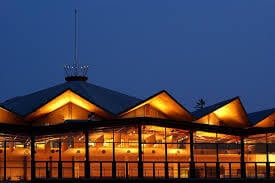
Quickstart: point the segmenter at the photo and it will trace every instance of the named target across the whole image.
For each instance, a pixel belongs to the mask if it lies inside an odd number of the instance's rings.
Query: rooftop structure
[[[275,179],[275,147],[273,143],[275,139],[274,127],[275,121],[275,109],[270,109],[249,114],[248,115],[239,97],[230,99],[190,112],[167,92],[163,90],[144,100],[115,91],[91,84],[81,79],[76,79],[26,95],[9,99],[0,104],[0,150],[1,166],[0,177],[4,180],[27,180],[47,182],[53,180],[90,180],[141,180],[148,181],[158,180],[169,181],[181,179],[186,180],[215,180],[219,181],[230,180],[254,180],[258,179],[271,180]]]

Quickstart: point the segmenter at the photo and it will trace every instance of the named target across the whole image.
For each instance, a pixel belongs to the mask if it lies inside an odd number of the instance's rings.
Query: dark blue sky
[[[275,0],[246,1],[234,0],[142,0],[135,1],[123,0],[95,0],[71,1],[67,0],[37,1],[19,1],[0,0],[0,33],[1,87],[0,102],[12,97],[26,94],[64,82],[64,64],[73,64],[73,16],[74,8],[78,8],[79,32],[79,62],[90,66],[88,74],[89,82],[95,84],[144,99],[163,89],[167,90],[170,94],[189,110],[193,111],[196,100],[203,97],[208,105],[236,96],[240,97],[247,111],[251,112],[274,107],[275,97]]]

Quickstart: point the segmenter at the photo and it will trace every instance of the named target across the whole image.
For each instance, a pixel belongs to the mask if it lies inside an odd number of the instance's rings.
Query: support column
[[[241,173],[241,178],[244,179],[246,178],[246,172],[245,159],[244,154],[245,156],[244,143],[244,138],[242,135],[241,140],[241,150],[240,159]]]
[[[195,169],[194,154],[194,143],[193,134],[193,130],[191,130],[189,131],[190,145],[190,166],[189,170],[190,178],[195,178]]]
[[[169,177],[169,171],[168,173],[169,170],[168,165],[167,150],[167,145],[166,134],[167,136],[166,131],[166,127],[165,129],[164,135],[165,137],[165,179],[168,179]]]
[[[24,155],[23,162],[23,178],[26,182],[27,178],[27,157],[28,156]]]
[[[115,151],[115,130],[113,127],[113,140],[112,147],[113,145],[112,156],[112,178],[116,178],[116,166]]]
[[[36,177],[36,173],[35,158],[35,137],[33,136],[31,136],[31,180],[34,180]]]
[[[50,161],[46,161],[46,178],[47,180],[50,176],[49,165],[48,166],[49,162]]]
[[[143,178],[143,168],[142,153],[142,130],[141,126],[142,126],[139,122],[138,124],[138,176],[139,178]]]
[[[59,148],[58,154],[59,153],[58,155],[59,157],[58,164],[58,179],[62,179],[62,141],[60,138],[58,144],[60,145],[58,146]]]
[[[72,178],[75,178],[75,158],[76,157],[72,156]]]
[[[49,178],[51,178],[53,174],[53,160],[52,156],[49,156]]]
[[[269,155],[269,148],[267,136],[267,132],[266,134],[266,178],[270,178],[270,170]]]
[[[85,136],[85,178],[90,178],[90,164],[89,153],[90,155],[89,150],[89,131],[87,128],[84,132]]]
[[[220,177],[220,170],[219,155],[219,150],[218,146],[219,146],[218,142],[216,140],[216,178],[219,179]]]
[[[6,163],[7,157],[6,151],[7,143],[5,139],[4,144],[4,176],[3,174],[4,178],[4,180],[5,182],[7,177],[6,176],[6,169],[7,161]]]

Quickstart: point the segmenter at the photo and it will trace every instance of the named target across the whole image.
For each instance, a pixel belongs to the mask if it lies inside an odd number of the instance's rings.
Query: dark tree
[[[201,98],[202,99],[199,99],[196,103],[195,107],[193,107],[197,110],[204,108],[205,104],[206,104],[205,100]]]

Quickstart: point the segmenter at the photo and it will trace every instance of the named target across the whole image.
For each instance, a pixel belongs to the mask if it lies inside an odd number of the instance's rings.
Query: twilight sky
[[[200,98],[205,98],[207,106],[239,95],[247,112],[252,112],[275,107],[275,0],[268,0],[169,0],[84,0],[80,1],[58,0],[41,1],[33,0],[26,1],[0,0],[0,55],[1,65],[0,80],[1,86],[0,103],[12,97],[23,95],[64,82],[64,64],[73,64],[74,37],[73,22],[74,7],[78,9],[78,36],[79,60],[80,64],[89,65],[88,82],[144,99],[164,89],[190,111],[194,110],[195,103]]]

